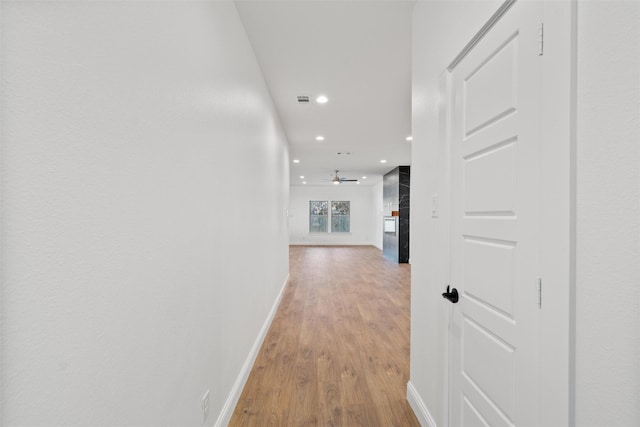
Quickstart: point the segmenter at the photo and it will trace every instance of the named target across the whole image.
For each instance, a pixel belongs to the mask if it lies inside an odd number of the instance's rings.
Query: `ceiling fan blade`
[[[354,179],[345,179],[341,178],[340,181],[341,182],[356,182],[360,180]]]

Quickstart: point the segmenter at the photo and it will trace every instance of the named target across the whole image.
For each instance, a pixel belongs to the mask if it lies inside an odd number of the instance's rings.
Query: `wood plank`
[[[410,265],[389,262],[375,247],[334,247],[290,246],[290,277],[281,302],[231,420],[229,426],[388,426],[420,426],[405,398],[409,373]]]

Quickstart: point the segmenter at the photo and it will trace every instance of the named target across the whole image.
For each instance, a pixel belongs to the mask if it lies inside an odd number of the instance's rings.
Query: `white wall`
[[[374,244],[378,249],[383,250],[383,227],[384,207],[383,188],[384,184],[381,180],[381,182],[377,184],[372,187],[372,196],[374,204],[373,209],[375,210],[374,227]]]
[[[584,2],[578,3],[577,110],[577,213],[576,366],[576,426],[640,426],[640,277],[640,2]]]
[[[640,393],[640,208],[640,114],[640,72],[638,63],[640,48],[640,2],[580,1],[577,8],[577,51],[576,218],[576,265],[575,422],[581,426],[625,426],[640,425],[640,408],[637,404]],[[441,218],[447,202],[440,193],[441,217],[430,219],[431,195],[442,192],[446,176],[444,168],[446,148],[439,137],[439,77],[449,62],[498,7],[502,1],[447,2],[443,1],[416,2],[413,21],[413,112],[411,238],[412,266],[411,382],[437,425],[444,425],[446,417],[444,386],[447,362],[443,359],[447,313],[438,296],[443,286],[448,266],[439,243],[446,231]]]
[[[208,388],[211,392],[208,425],[213,425],[286,279],[288,270],[288,237],[285,213],[288,201],[288,146],[233,2],[158,2],[2,2],[2,281],[2,426],[115,425],[125,426],[202,425],[201,398]]]
[[[410,381],[438,425],[444,425],[446,398],[445,388],[446,366],[444,355],[448,308],[439,297],[445,286],[445,277],[448,267],[442,248],[437,244],[447,230],[442,221],[446,214],[446,201],[443,189],[445,179],[446,147],[443,140],[439,138],[439,77],[457,54],[500,5],[501,0],[487,2],[481,1],[417,1],[413,13],[412,96],[412,137],[411,202],[411,234],[410,238],[412,277],[411,334],[411,350]],[[432,194],[440,194],[440,217],[436,219],[431,218],[431,198]]]
[[[350,185],[345,184],[338,186],[291,186],[290,191],[289,218],[290,244],[303,245],[374,245],[376,232],[374,228],[376,223],[375,216],[377,211],[374,204],[374,199],[371,187]],[[309,233],[309,202],[313,200],[342,201],[350,201],[350,233]]]

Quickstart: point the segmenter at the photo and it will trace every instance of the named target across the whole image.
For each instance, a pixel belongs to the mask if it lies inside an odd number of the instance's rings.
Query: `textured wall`
[[[398,216],[396,219],[396,233],[391,233],[385,232],[383,236],[383,252],[385,256],[391,260],[401,263],[409,263],[410,249],[409,243],[410,237],[410,166],[399,166],[384,175],[383,182],[383,203],[384,207],[383,211],[385,216],[391,216],[393,211],[398,211]]]
[[[410,258],[410,180],[410,166],[399,166],[399,178],[398,201],[399,221],[398,261],[401,263],[408,263]]]
[[[392,215],[392,211],[396,211],[399,210],[399,186],[400,178],[399,169],[397,167],[383,176],[383,208],[384,215],[388,217]],[[387,232],[383,233],[383,253],[385,257],[395,262],[399,261],[398,255],[399,253],[399,225],[396,217],[396,229],[395,233]]]
[[[259,68],[232,2],[2,2],[2,248],[2,392],[3,426],[100,425],[123,426],[202,425],[201,397],[210,388],[209,426],[214,423],[288,273],[286,208],[288,201],[288,148]]]
[[[576,350],[576,426],[640,426],[640,261],[640,2],[586,2],[578,3],[577,140],[577,225]]]

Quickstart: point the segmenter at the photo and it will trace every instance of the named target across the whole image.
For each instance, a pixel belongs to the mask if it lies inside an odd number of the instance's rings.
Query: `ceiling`
[[[332,185],[331,178],[338,169],[340,177],[359,180],[360,184],[349,182],[340,185],[372,185],[381,181],[382,175],[399,165],[410,165],[412,149],[406,139],[411,134],[411,17],[414,1],[330,1],[326,0],[306,1],[249,1],[237,0],[236,5],[258,59],[289,142],[291,161],[291,185]],[[301,95],[310,96],[309,104],[299,104],[296,98]],[[318,95],[328,96],[328,102],[321,104],[315,100]],[[324,141],[316,141],[316,136],[324,136]]]

